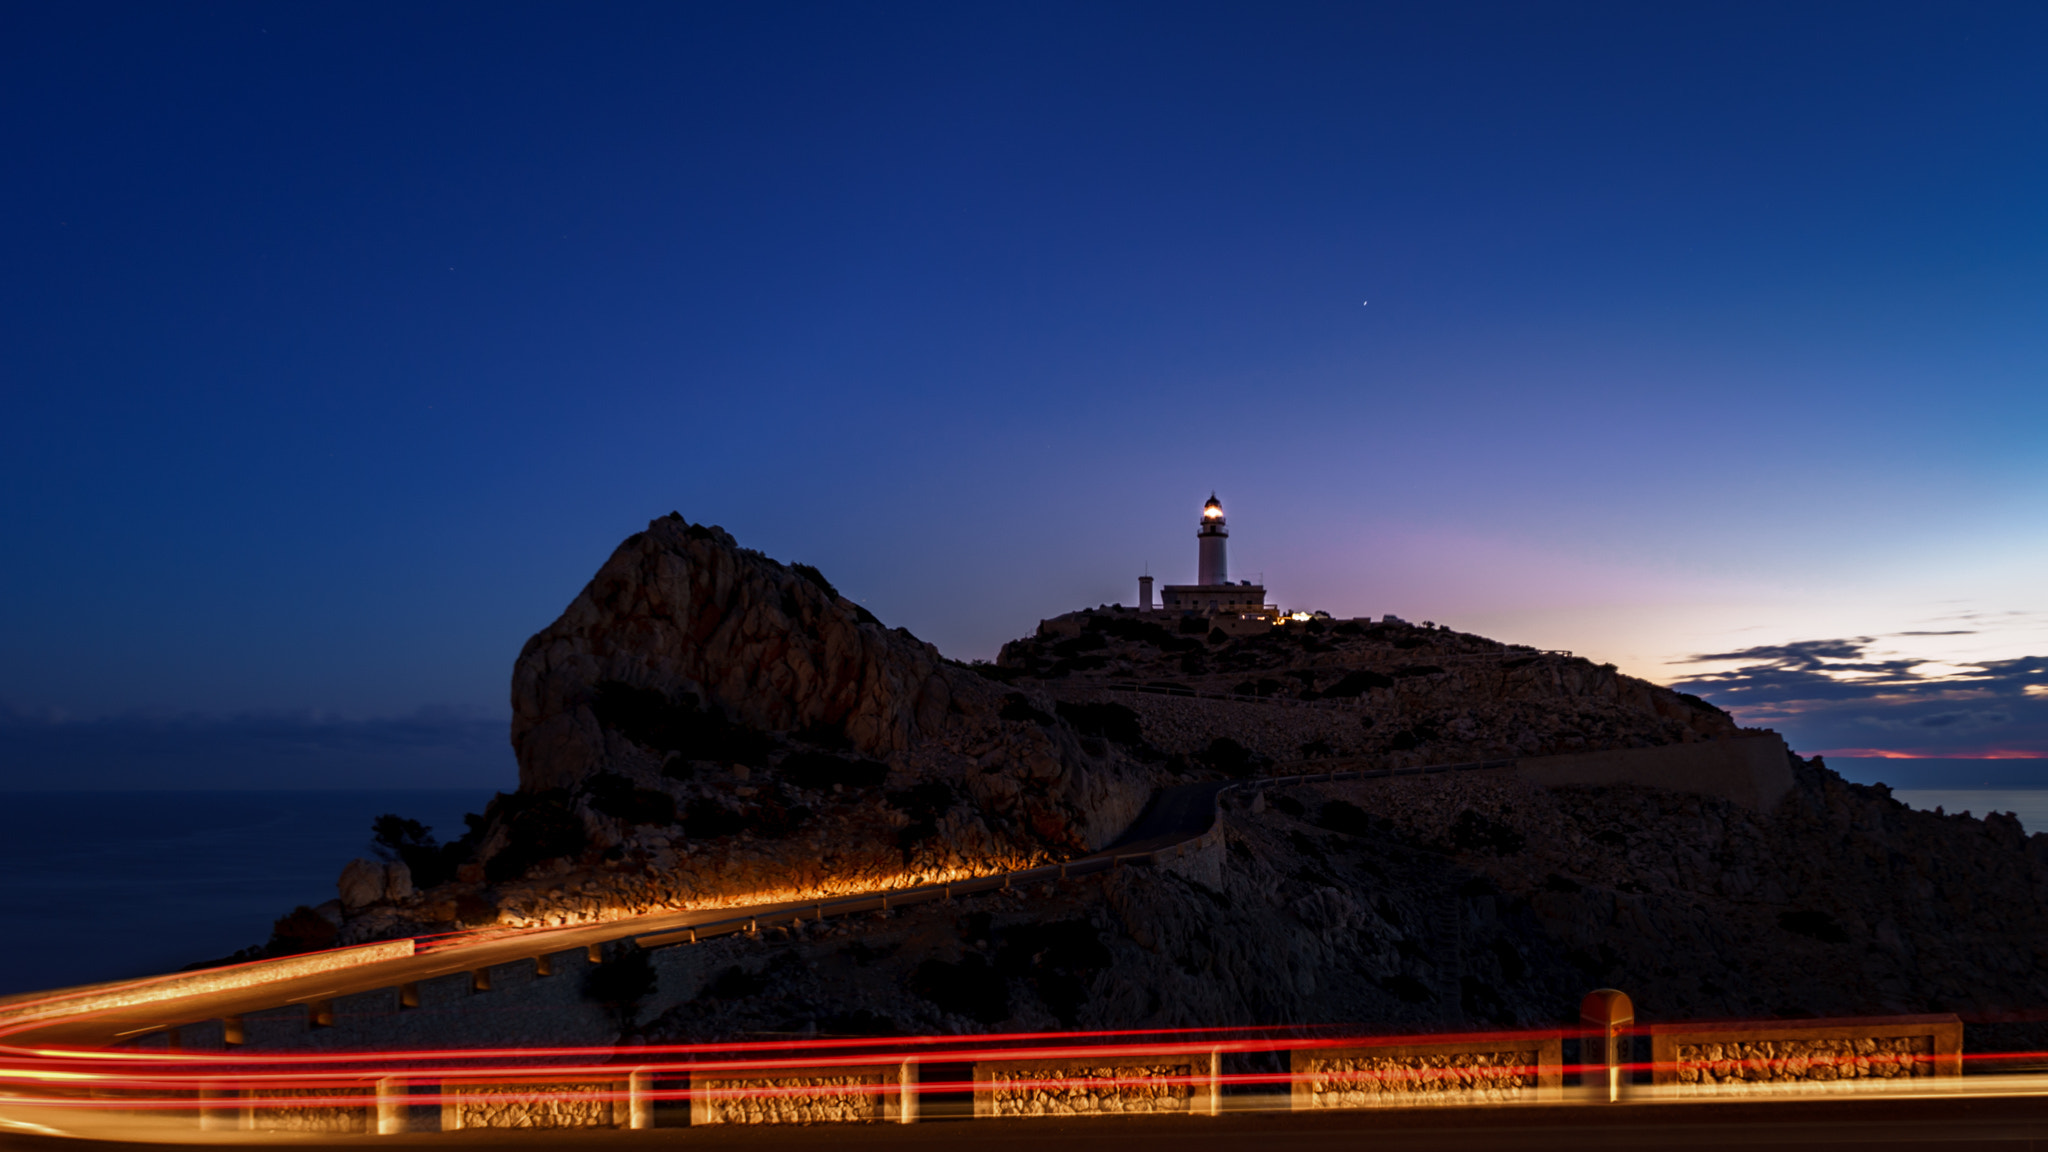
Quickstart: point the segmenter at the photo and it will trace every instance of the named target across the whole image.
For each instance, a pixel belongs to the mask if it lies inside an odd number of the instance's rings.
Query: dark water
[[[369,855],[370,823],[380,813],[393,812],[428,823],[443,840],[461,835],[463,812],[481,810],[489,791],[390,791],[329,792],[0,792],[0,966],[0,994],[159,973],[265,941],[273,920],[296,906],[334,899],[339,870],[352,857]]]

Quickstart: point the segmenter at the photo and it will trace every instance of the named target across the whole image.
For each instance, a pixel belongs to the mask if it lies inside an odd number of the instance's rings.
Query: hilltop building
[[[1278,620],[1280,609],[1265,602],[1265,586],[1247,581],[1232,582],[1228,579],[1227,548],[1228,530],[1222,505],[1213,491],[1202,511],[1197,531],[1198,547],[1197,584],[1165,585],[1161,590],[1161,610],[1174,613],[1197,612],[1213,615],[1233,615]],[[1153,612],[1151,575],[1139,577],[1139,612]]]

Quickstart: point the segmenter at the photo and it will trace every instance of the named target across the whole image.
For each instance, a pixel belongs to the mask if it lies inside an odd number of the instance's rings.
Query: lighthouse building
[[[1280,615],[1277,608],[1265,603],[1266,588],[1248,581],[1231,582],[1228,577],[1227,549],[1228,531],[1222,505],[1213,493],[1204,506],[1197,531],[1198,548],[1197,583],[1162,586],[1160,609],[1169,612],[1263,617],[1270,620]],[[1152,611],[1152,578],[1144,575],[1139,582],[1139,610]]]

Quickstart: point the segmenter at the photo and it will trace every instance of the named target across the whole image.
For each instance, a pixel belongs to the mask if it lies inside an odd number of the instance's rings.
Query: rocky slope
[[[1043,621],[1034,636],[1005,645],[993,674],[1070,699],[1113,699],[1143,714],[1148,742],[1163,750],[1197,757],[1215,738],[1230,738],[1262,760],[1275,762],[1333,756],[1364,757],[1377,766],[1526,756],[1695,742],[1739,734],[1727,714],[1697,698],[1621,674],[1612,666],[1389,617],[1381,621],[1313,619],[1231,634],[1200,617],[1180,618],[1105,607]],[[1110,691],[1115,686],[1140,686],[1148,692]],[[1166,693],[1198,693],[1198,701]]]
[[[1294,771],[1305,761],[1385,766],[1685,743],[1740,733],[1718,708],[1588,662],[1402,621],[1299,621],[1277,629],[1102,609],[1049,620],[990,665],[962,666],[845,600],[814,569],[779,563],[672,515],[625,542],[559,620],[527,643],[513,675],[520,790],[499,797],[460,843],[441,847],[394,822],[385,840],[404,864],[351,869],[342,906],[293,918],[299,932],[362,939],[465,925],[561,923],[670,907],[861,890],[1071,857],[1117,836],[1158,786]],[[705,1038],[749,1031],[907,1031],[1345,1021],[1394,1026],[1555,1023],[1593,985],[1629,990],[1645,1018],[1957,1010],[2023,1044],[2017,1015],[2048,1006],[2048,837],[2023,838],[2015,821],[1917,814],[1814,763],[1796,762],[1794,790],[1769,813],[1652,788],[1543,788],[1502,773],[1242,793],[1225,814],[1227,849],[1201,879],[1143,868],[1055,891],[1013,894],[664,953],[641,1027],[658,1038]]]
[[[2015,821],[1912,812],[1879,789],[1846,784],[1817,762],[1797,765],[1798,787],[1775,812],[1760,815],[1724,801],[1638,788],[1540,788],[1503,773],[1290,788],[1234,803],[1225,811],[1227,851],[1215,885],[1162,869],[1130,869],[1045,891],[976,898],[817,929],[702,945],[664,965],[670,985],[645,1033],[670,1040],[791,1032],[929,1032],[1334,1023],[1405,1029],[1565,1024],[1585,991],[1604,985],[1628,990],[1643,1021],[1957,1011],[1967,1019],[1971,1050],[2038,1047],[2040,1008],[2048,1006],[2048,836],[2022,837]]]
[[[408,874],[371,881],[361,868],[342,908],[344,942],[467,923],[547,924],[790,894],[831,894],[990,871],[1083,853],[1108,842],[1141,811],[1157,775],[1124,747],[1080,734],[1046,698],[1034,704],[849,602],[815,568],[783,564],[738,545],[726,532],[668,516],[625,541],[557,621],[527,642],[514,668],[512,740],[521,770],[519,791],[497,798],[459,845],[393,842]]]

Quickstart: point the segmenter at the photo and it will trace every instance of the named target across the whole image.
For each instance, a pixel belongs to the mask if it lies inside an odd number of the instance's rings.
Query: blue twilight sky
[[[1567,648],[1697,691],[1782,729],[1803,752],[2048,755],[2048,244],[2048,8],[2037,4],[1431,4],[743,5],[7,4],[0,20],[0,783],[509,784],[502,734],[510,661],[627,534],[674,508],[782,559],[813,562],[874,611],[962,658],[985,657],[1046,614],[1133,597],[1138,571],[1191,580],[1196,511],[1213,488],[1230,510],[1234,569],[1289,606],[1432,619],[1504,639]]]

